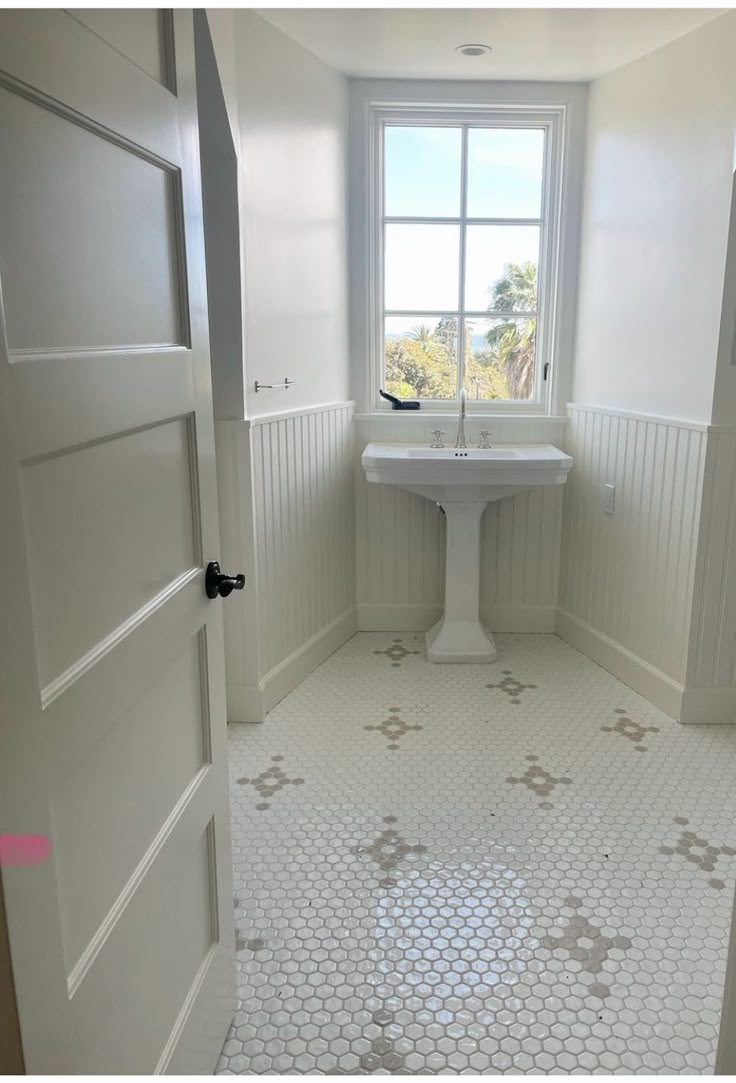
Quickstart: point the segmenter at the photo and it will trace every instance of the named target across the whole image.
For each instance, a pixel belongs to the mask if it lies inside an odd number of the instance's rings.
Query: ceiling
[[[590,80],[622,66],[683,35],[722,13],[722,9],[518,9],[486,8],[474,9],[413,8],[257,9],[258,14],[336,70],[354,77],[479,79]],[[470,42],[486,43],[494,48],[491,55],[470,58],[455,53],[455,46]]]

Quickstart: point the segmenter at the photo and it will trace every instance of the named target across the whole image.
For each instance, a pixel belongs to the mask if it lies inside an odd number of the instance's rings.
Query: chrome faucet
[[[455,447],[457,448],[464,449],[468,446],[466,445],[465,430],[466,406],[466,393],[464,387],[460,388],[459,403],[458,432]]]

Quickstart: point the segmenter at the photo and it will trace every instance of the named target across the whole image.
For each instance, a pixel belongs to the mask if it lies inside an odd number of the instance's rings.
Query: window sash
[[[458,320],[458,344],[464,341],[464,325],[467,320],[537,319],[537,327],[533,397],[528,400],[499,400],[467,399],[471,411],[548,413],[550,382],[545,379],[551,363],[553,301],[556,288],[556,260],[554,256],[559,226],[559,110],[528,107],[515,111],[485,106],[469,110],[455,107],[416,107],[376,109],[373,115],[372,159],[374,167],[372,209],[373,236],[372,267],[372,352],[374,359],[373,408],[385,412],[385,405],[377,394],[385,376],[385,351],[384,320],[393,316],[448,317]],[[392,126],[460,127],[462,135],[461,172],[461,207],[459,216],[388,216],[383,213],[385,173],[383,160],[386,128]],[[523,128],[544,129],[541,217],[525,218],[467,216],[468,180],[468,133],[470,128]],[[459,308],[401,310],[384,308],[385,298],[384,290],[385,226],[391,224],[453,224],[460,228],[460,259],[458,283]],[[536,310],[521,312],[464,309],[467,227],[474,225],[528,225],[540,228]],[[423,399],[423,410],[445,411],[456,404],[456,400],[437,400]],[[462,384],[465,364],[464,351],[456,349],[457,395]]]

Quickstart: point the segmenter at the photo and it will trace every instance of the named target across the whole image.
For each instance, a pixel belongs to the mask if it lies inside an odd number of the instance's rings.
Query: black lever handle
[[[245,585],[245,576],[241,573],[234,576],[229,576],[221,572],[219,562],[214,561],[209,563],[206,570],[205,587],[208,598],[225,597],[229,596],[233,590],[242,590]]]

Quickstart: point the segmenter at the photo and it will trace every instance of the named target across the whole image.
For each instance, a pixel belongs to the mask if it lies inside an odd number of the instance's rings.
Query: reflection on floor
[[[426,662],[420,635],[359,633],[277,707],[264,725],[230,727],[239,1006],[218,1070],[233,1073],[328,1073],[545,1072],[698,1073],[712,1071],[736,867],[736,727],[681,727],[553,635],[498,635],[499,662],[493,665],[434,665]]]

